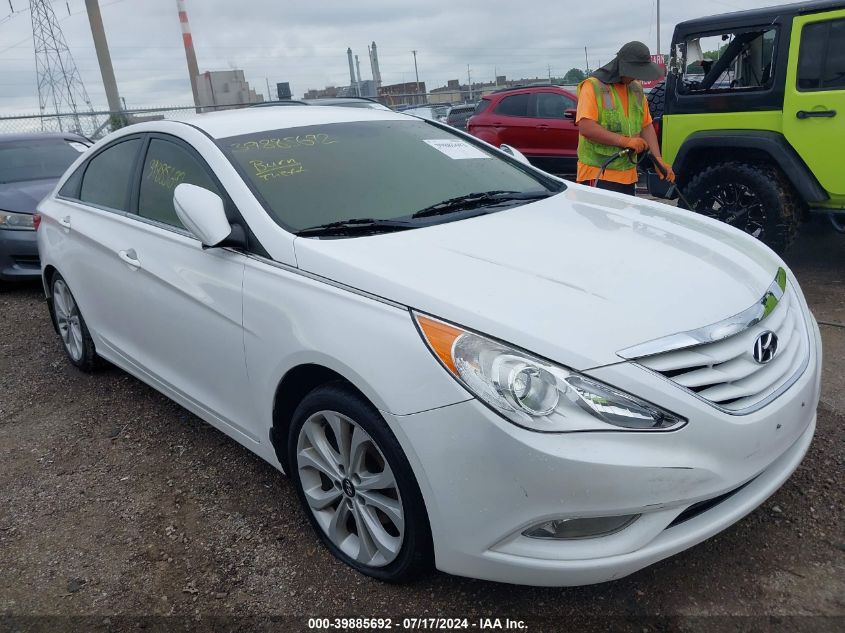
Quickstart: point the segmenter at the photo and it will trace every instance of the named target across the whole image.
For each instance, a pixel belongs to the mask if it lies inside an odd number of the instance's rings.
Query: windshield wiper
[[[415,224],[409,222],[396,220],[381,220],[373,218],[351,218],[306,228],[297,232],[296,236],[310,236],[337,235],[376,232],[383,232],[404,230],[415,228]]]
[[[510,191],[492,191],[472,193],[449,199],[417,211],[410,216],[414,219],[447,214],[510,201],[533,200],[545,198],[553,195],[558,192],[543,190],[526,192]]]

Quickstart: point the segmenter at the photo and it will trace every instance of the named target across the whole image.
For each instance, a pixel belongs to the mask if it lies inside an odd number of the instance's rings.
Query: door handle
[[[539,129],[545,131],[549,129],[549,126],[545,124],[541,124],[536,127]]]
[[[836,116],[837,112],[834,110],[819,110],[809,111],[799,110],[796,114],[797,118],[802,120],[809,118],[832,118]]]
[[[122,250],[118,252],[118,255],[121,260],[131,267],[135,268],[139,268],[141,264],[134,249],[130,249],[126,250]]]
[[[67,229],[71,229],[71,216],[68,215],[58,219],[58,223],[63,227]]]

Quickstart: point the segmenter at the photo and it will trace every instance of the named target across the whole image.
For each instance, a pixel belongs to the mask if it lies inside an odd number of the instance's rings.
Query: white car
[[[314,528],[335,556],[367,575],[398,580],[433,562],[443,572],[530,585],[578,585],[616,579],[703,541],[752,511],[783,484],[804,457],[814,433],[822,363],[819,331],[795,279],[773,252],[749,235],[713,220],[667,206],[566,183],[444,125],[385,111],[291,106],[234,111],[132,125],[110,135],[83,154],[39,207],[38,239],[49,308],[72,364],[89,371],[103,358],[151,385],[289,475]]]

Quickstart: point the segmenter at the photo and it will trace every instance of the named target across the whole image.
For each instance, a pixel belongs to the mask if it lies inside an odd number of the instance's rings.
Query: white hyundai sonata
[[[817,326],[793,276],[774,252],[741,231],[685,211],[564,182],[442,124],[384,111],[337,108],[290,107],[245,110],[133,125],[110,135],[81,156],[41,205],[38,238],[49,310],[72,364],[88,371],[104,358],[152,386],[289,474],[314,529],[334,555],[361,572],[385,580],[399,580],[431,562],[448,573],[528,585],[579,585],[619,578],[713,536],[757,507],[786,480],[802,460],[814,434],[822,352]]]

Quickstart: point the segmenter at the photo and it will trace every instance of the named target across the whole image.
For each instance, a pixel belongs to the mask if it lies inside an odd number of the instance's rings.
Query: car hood
[[[351,239],[295,239],[297,262],[302,269],[484,333],[579,370],[621,361],[618,350],[664,336],[712,324],[746,309],[761,298],[783,264],[773,252],[752,237],[716,221],[662,204],[595,190],[570,184],[566,191],[550,198],[480,217],[420,229]]]
[[[49,179],[4,183],[0,183],[0,209],[7,211],[21,213],[35,213],[37,205],[45,196],[51,192],[58,179]]]

